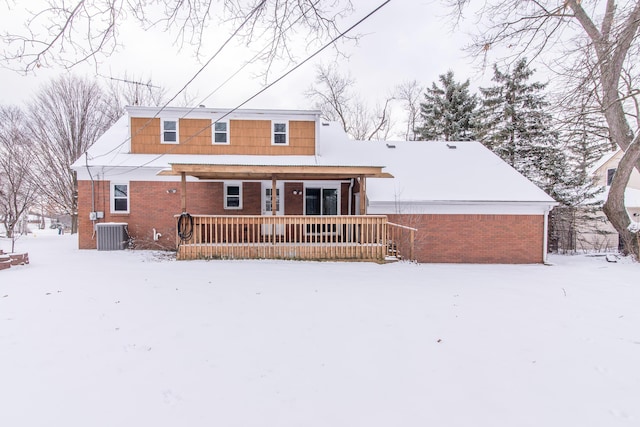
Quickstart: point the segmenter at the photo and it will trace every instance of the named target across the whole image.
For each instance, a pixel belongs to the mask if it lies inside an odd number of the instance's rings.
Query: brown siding
[[[160,118],[131,118],[130,128],[131,130],[131,153],[165,153],[160,149],[166,149],[168,146],[160,144]]]
[[[544,215],[405,215],[387,215],[390,222],[417,228],[415,247],[415,256],[419,262],[448,263],[542,263],[543,257]]]
[[[233,154],[256,155],[315,155],[315,121],[289,121],[289,145],[275,146],[271,144],[271,120],[229,120],[229,136],[230,144],[212,144],[211,119],[179,119],[179,138],[180,144],[160,144],[160,119],[136,118],[131,118],[131,152],[143,154],[162,154],[166,153],[181,154]]]

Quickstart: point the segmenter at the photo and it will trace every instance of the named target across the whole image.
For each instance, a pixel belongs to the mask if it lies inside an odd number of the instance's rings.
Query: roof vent
[[[456,149],[457,147],[456,145],[450,144],[446,144],[446,146],[450,149]]]
[[[323,121],[322,126],[329,126],[329,123],[325,122],[324,123]]]
[[[205,108],[207,107],[203,104],[201,104],[200,103],[199,108]]]
[[[386,146],[391,149],[396,148],[396,145],[395,144],[391,144],[387,143]]]

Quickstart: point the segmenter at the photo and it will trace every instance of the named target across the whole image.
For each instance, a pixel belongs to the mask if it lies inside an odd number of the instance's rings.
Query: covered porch
[[[367,177],[386,178],[393,177],[377,166],[295,166],[172,164],[171,170],[163,171],[163,175],[181,175],[182,188],[181,195],[182,213],[176,216],[176,245],[179,259],[207,259],[222,258],[245,259],[265,258],[270,259],[338,260],[352,260],[383,261],[389,257],[412,259],[415,229],[389,223],[385,215],[366,215],[366,181]],[[189,212],[186,179],[187,175],[203,180],[270,182],[263,194],[263,215],[208,215],[197,212]],[[347,180],[357,182],[359,205],[351,207],[351,188],[349,192],[349,208],[343,210],[324,207],[320,210],[314,201],[319,197],[314,184],[304,190],[305,208],[297,215],[283,214],[282,206],[284,199],[280,193],[282,182],[343,182]],[[327,192],[326,200],[330,200],[333,193]]]

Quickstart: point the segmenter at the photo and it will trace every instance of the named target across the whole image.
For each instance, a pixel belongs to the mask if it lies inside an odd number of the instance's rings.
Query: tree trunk
[[[628,230],[631,220],[625,207],[624,198],[625,190],[632,172],[637,163],[640,158],[640,144],[639,137],[637,136],[628,147],[619,163],[612,181],[610,189],[605,203],[603,207],[604,212],[620,236],[624,245],[624,253],[633,255],[635,259],[640,259],[640,252],[637,237],[637,233]]]
[[[77,171],[72,171],[73,179],[73,191],[72,200],[71,221],[71,234],[76,234],[78,231],[78,186]]]

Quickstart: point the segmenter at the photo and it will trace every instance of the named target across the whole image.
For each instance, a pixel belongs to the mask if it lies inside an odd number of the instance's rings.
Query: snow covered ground
[[[268,261],[174,261],[158,253],[78,251],[76,237],[45,230],[18,241],[18,250],[30,252],[31,265],[0,271],[0,426],[225,426],[492,426],[640,426],[640,265],[623,260],[611,264],[600,258],[581,256],[550,256],[552,266],[371,264]],[[0,238],[0,248],[9,249],[9,241]]]

